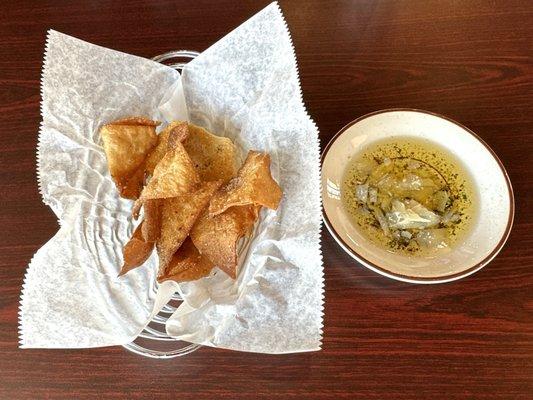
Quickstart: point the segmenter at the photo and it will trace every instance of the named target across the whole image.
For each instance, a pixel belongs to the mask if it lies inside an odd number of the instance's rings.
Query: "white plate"
[[[510,233],[514,215],[514,199],[510,180],[501,162],[487,144],[469,129],[445,117],[424,111],[408,109],[392,109],[374,112],[359,118],[341,129],[326,146],[322,156],[322,178],[323,217],[327,228],[342,248],[361,264],[387,277],[413,283],[438,283],[456,280],[476,272],[492,260],[502,248]],[[394,137],[413,137],[431,141],[445,148],[461,160],[473,179],[479,198],[479,216],[468,236],[450,251],[430,259],[391,253],[377,246],[364,237],[351,222],[340,200],[340,188],[344,171],[352,156],[375,141]]]

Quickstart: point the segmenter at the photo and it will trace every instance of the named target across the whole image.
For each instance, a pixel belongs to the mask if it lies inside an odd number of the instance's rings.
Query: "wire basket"
[[[176,311],[176,306],[183,300],[179,294],[175,293],[172,298],[150,322],[133,342],[122,346],[130,351],[143,356],[159,359],[167,359],[185,355],[197,350],[202,345],[192,344],[177,340],[168,336],[165,330],[165,325],[170,315]],[[154,57],[151,60],[162,63],[181,72],[184,66],[191,60],[200,54],[195,51],[180,50],[168,52]],[[181,344],[181,346],[170,350],[166,349],[171,344],[174,348],[176,344]]]

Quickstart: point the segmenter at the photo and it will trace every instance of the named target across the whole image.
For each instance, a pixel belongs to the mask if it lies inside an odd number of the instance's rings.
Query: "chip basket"
[[[171,314],[176,311],[176,305],[183,300],[178,293],[175,293],[169,303],[164,306],[158,314],[154,316],[150,323],[139,335],[134,341],[122,346],[130,351],[143,356],[159,359],[167,359],[185,355],[196,350],[202,346],[195,344],[189,344],[169,337],[165,331],[165,324]],[[200,54],[195,51],[180,50],[168,52],[154,57],[151,60],[164,64],[181,72],[186,63]],[[159,347],[168,347],[170,343],[175,344],[186,344],[176,349],[170,350],[156,349]]]

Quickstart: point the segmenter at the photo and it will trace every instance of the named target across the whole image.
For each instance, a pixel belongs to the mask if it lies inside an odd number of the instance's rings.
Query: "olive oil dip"
[[[381,140],[372,144],[353,156],[344,174],[341,190],[342,202],[353,222],[363,234],[375,243],[389,251],[416,256],[429,256],[433,253],[451,248],[467,234],[476,218],[477,195],[468,172],[463,168],[460,161],[447,150],[423,139],[405,137]]]

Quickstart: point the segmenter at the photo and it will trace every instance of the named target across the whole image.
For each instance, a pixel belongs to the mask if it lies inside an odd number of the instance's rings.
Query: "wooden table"
[[[35,152],[39,121],[39,83],[46,30],[50,28],[105,46],[147,58],[176,48],[203,50],[265,6],[268,1],[105,1],[39,2],[3,0],[0,7],[0,399],[188,398],[247,399],[258,397],[296,398],[431,399],[533,399],[533,227],[532,164],[533,104],[532,63],[533,9],[529,0],[310,1],[284,1],[280,3],[292,34],[299,64],[305,102],[320,129],[323,146],[346,123],[366,113],[392,107],[412,107],[444,114],[472,128],[494,148],[508,169],[516,195],[516,223],[507,246],[489,266],[462,281],[434,286],[410,285],[386,279],[358,265],[338,247],[327,232],[322,234],[326,283],[324,344],[321,352],[278,356],[250,354],[204,348],[183,358],[163,362],[140,357],[119,347],[87,350],[18,350],[17,345],[17,317],[19,293],[25,269],[33,254],[59,229],[55,216],[41,202],[36,183]]]

